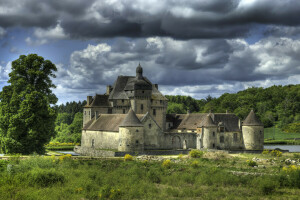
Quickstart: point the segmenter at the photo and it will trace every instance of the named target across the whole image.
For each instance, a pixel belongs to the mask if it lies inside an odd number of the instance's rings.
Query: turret
[[[264,127],[262,123],[258,118],[254,112],[252,109],[244,121],[242,125],[242,129],[244,145],[246,150],[261,150],[263,149],[264,139]]]
[[[121,151],[130,151],[128,152],[137,151],[143,151],[144,149],[144,129],[143,125],[137,117],[135,113],[132,109],[130,109],[125,118],[119,127],[119,143],[118,150]]]
[[[214,123],[210,115],[208,114],[200,125],[202,128],[202,133],[199,142],[201,141],[200,148],[213,149],[217,148],[216,147],[217,141],[217,130],[218,126]]]

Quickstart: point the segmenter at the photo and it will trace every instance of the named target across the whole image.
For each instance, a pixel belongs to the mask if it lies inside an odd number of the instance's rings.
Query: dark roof
[[[130,76],[118,76],[118,77],[113,86],[113,90],[111,92],[109,96],[109,99],[128,99],[128,97],[125,92],[124,89],[128,81],[129,81],[135,78],[136,77]]]
[[[131,109],[130,109],[125,118],[119,126],[122,127],[136,127],[143,126],[143,125],[136,115],[134,111]]]
[[[214,114],[211,115],[213,115],[212,119],[214,119],[214,123],[216,124],[220,124],[218,123],[223,122],[222,125],[223,126],[225,127],[225,130],[229,132],[240,131],[239,124],[239,119],[235,114],[231,113],[218,113]]]
[[[217,126],[213,121],[210,115],[209,114],[205,116],[203,120],[198,127],[216,127]]]
[[[188,114],[167,114],[167,120],[165,121],[172,122],[173,122],[173,128],[171,129],[195,129],[198,127],[202,127],[203,124],[208,124],[205,122],[205,118],[206,118],[208,114],[206,113],[192,113]],[[240,131],[239,126],[239,119],[236,115],[232,114],[220,113],[215,114],[211,113],[209,115],[215,127],[219,122],[223,122],[224,127],[227,132]]]
[[[100,114],[97,120],[94,118],[87,122],[87,123],[83,128],[83,130],[100,131],[105,131],[118,132],[120,124],[123,122],[127,115],[128,114]],[[140,121],[142,119],[144,115],[140,114],[137,115],[137,116]]]
[[[110,107],[109,101],[108,100],[109,96],[107,95],[102,95],[96,94],[94,98],[93,97],[93,101],[89,104],[91,105],[87,105],[84,107]]]
[[[251,125],[249,126],[263,126],[262,122],[260,121],[256,115],[252,109],[246,118],[243,123],[243,127],[244,126],[246,125],[247,126]]]

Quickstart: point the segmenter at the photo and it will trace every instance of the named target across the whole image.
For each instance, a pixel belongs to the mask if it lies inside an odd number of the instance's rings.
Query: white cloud
[[[49,43],[51,41],[61,40],[66,39],[69,37],[64,31],[60,24],[60,22],[58,22],[56,26],[52,28],[43,29],[41,28],[36,28],[33,33],[34,38],[28,37],[25,40],[25,42],[29,45],[41,45]]]
[[[2,39],[6,34],[7,33],[5,29],[0,26],[0,39]]]
[[[11,71],[11,66],[12,62],[9,62],[5,65],[0,65],[0,82],[6,82],[9,78],[9,74]]]

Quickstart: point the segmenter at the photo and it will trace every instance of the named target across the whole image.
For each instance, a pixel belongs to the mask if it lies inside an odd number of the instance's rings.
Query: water
[[[289,150],[289,152],[300,152],[300,145],[264,145],[264,148],[267,149],[274,149],[279,148],[283,150]]]
[[[81,154],[78,154],[73,151],[56,151],[57,153],[70,154],[73,156],[78,156]]]

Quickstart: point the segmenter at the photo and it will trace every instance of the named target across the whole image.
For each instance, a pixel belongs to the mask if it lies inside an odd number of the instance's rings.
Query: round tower
[[[144,129],[143,125],[137,117],[133,110],[131,109],[130,109],[125,118],[119,127],[119,142],[118,151],[130,151],[128,152],[137,151],[143,151],[144,149]]]
[[[201,125],[202,125],[202,136],[201,138],[202,144],[200,144],[201,147],[207,149],[215,149],[217,144],[217,126],[213,121],[210,115],[207,115],[204,119]]]
[[[244,121],[242,125],[242,130],[244,145],[246,150],[261,150],[263,149],[264,139],[264,127],[262,123],[258,118],[254,112],[252,109]]]

